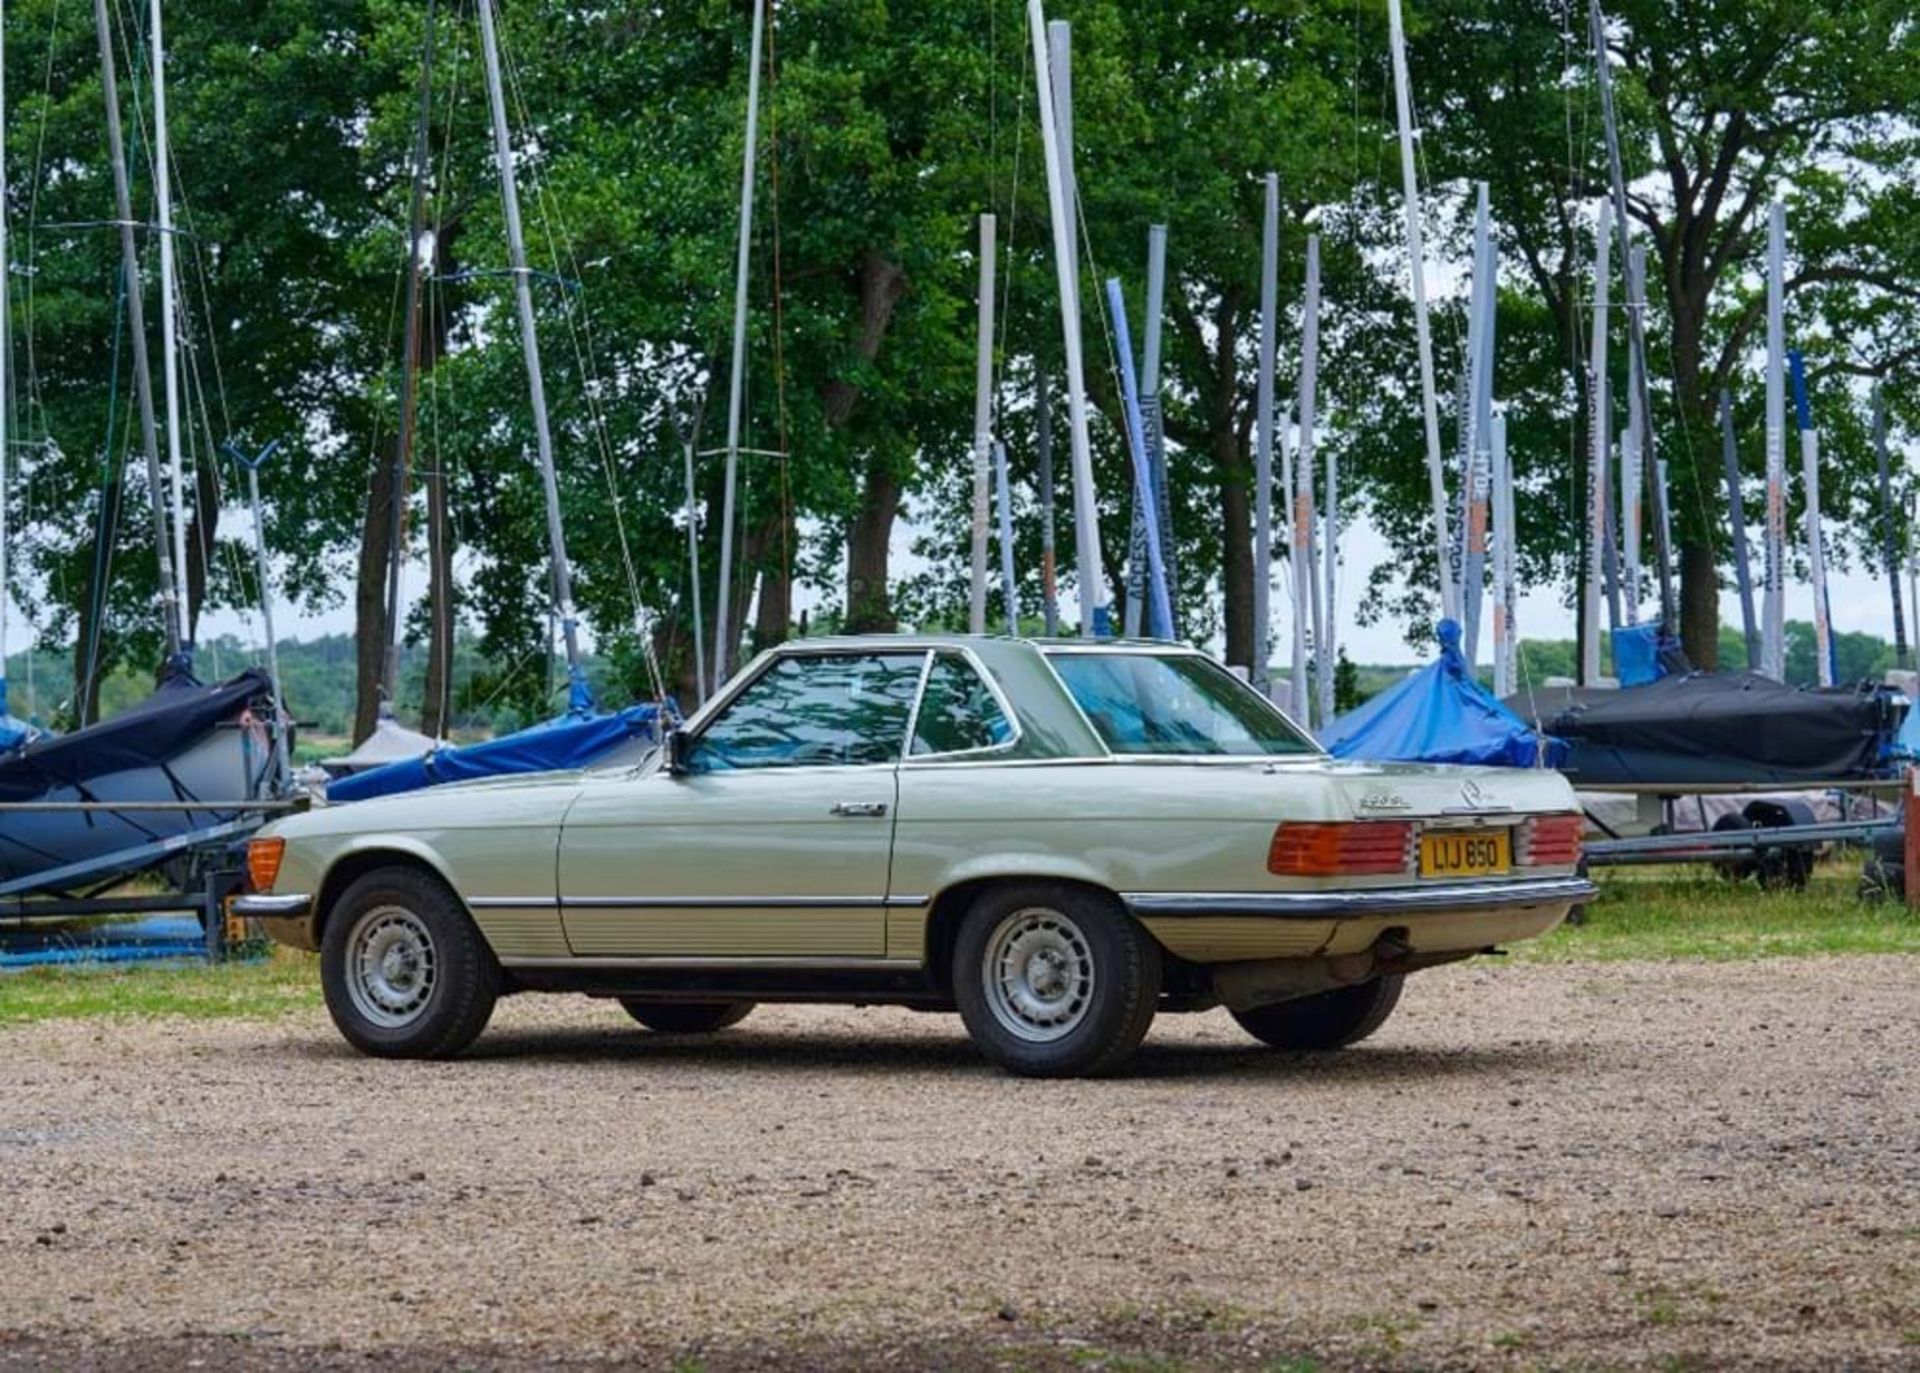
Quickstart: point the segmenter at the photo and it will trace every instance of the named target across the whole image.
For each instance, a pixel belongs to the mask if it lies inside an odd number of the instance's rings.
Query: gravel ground
[[[1253,1046],[1223,1014],[1162,1017],[1130,1077],[1105,1082],[1024,1083],[982,1067],[953,1018],[893,1010],[764,1007],[738,1029],[706,1041],[650,1036],[606,1003],[529,996],[506,1004],[474,1056],[452,1064],[384,1064],[351,1055],[319,1013],[269,1022],[71,1021],[0,1031],[0,1369],[519,1367],[1234,1367],[1920,1367],[1920,958],[1859,957],[1710,965],[1464,966],[1415,978],[1397,1016],[1372,1042],[1333,1057],[1284,1056]]]

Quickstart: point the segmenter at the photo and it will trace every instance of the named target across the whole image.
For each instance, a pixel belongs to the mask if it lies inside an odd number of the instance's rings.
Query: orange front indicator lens
[[[1585,817],[1577,813],[1532,816],[1519,828],[1517,860],[1519,865],[1529,867],[1554,866],[1575,866],[1580,862]]]
[[[1283,823],[1276,828],[1270,846],[1267,867],[1273,875],[1295,877],[1405,874],[1411,866],[1413,825],[1409,822],[1397,821]]]
[[[257,893],[271,893],[280,869],[285,849],[285,840],[277,836],[251,839],[247,851],[247,867],[250,889]]]

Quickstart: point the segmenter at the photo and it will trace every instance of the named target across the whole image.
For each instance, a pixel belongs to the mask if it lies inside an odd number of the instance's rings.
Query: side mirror
[[[671,775],[677,776],[684,775],[689,771],[688,758],[691,747],[691,738],[683,728],[674,728],[668,733],[665,743],[665,769]]]

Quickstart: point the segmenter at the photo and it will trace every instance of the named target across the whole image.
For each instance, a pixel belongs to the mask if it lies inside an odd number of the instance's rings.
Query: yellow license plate
[[[1420,875],[1424,878],[1471,877],[1508,874],[1512,866],[1510,829],[1431,831],[1422,834],[1420,841]]]

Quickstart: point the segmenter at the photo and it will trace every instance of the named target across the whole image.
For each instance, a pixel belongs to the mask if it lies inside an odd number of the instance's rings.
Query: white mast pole
[[[1777,680],[1784,680],[1785,468],[1785,406],[1783,364],[1783,311],[1784,209],[1776,200],[1769,211],[1766,323],[1767,356],[1765,382],[1766,488],[1764,540],[1764,598],[1761,673]]]
[[[1054,97],[1054,83],[1063,80],[1063,70],[1049,65],[1047,26],[1039,0],[1028,0],[1028,12],[1036,69],[1050,71],[1052,79],[1036,81],[1064,336],[1076,534],[1076,554],[1082,637],[1095,637],[1097,616],[1107,603],[1099,555],[1096,502],[1088,431],[1084,371],[1081,346],[1075,248],[1076,210],[1069,197],[1071,184],[1070,150],[1063,146]]]
[[[1812,598],[1817,682],[1822,687],[1834,685],[1834,665],[1821,510],[1818,433],[1812,422],[1803,355],[1795,349],[1789,355],[1791,375],[1801,444],[1806,530]]]
[[[1460,540],[1463,556],[1462,608],[1463,652],[1469,667],[1476,665],[1486,564],[1491,456],[1489,435],[1494,347],[1497,260],[1492,240],[1487,184],[1478,183],[1476,216],[1473,294],[1474,316],[1469,338],[1471,351],[1467,419],[1462,445],[1465,525]]]
[[[1311,625],[1311,653],[1324,658],[1324,628],[1319,598],[1314,529],[1314,449],[1316,413],[1319,287],[1319,235],[1308,234],[1298,404],[1299,433],[1295,451],[1293,513],[1291,522],[1294,606],[1293,702],[1298,723],[1311,725],[1314,696],[1309,679],[1308,629]],[[1316,676],[1327,678],[1327,663],[1320,661]]]
[[[1272,462],[1277,415],[1274,396],[1277,307],[1278,179],[1274,172],[1265,177],[1260,297],[1261,325],[1257,381],[1254,538],[1252,591],[1253,605],[1252,683],[1265,695],[1270,695],[1271,607]],[[1295,652],[1295,688],[1297,692],[1300,654]]]
[[[704,704],[709,692],[709,679],[707,671],[700,563],[694,442],[691,430],[682,436],[685,489],[685,509],[691,576],[691,590],[696,679],[695,690],[697,702]]]
[[[568,663],[570,709],[584,704],[585,682],[579,647],[577,615],[572,597],[571,574],[566,549],[530,283],[521,222],[494,19],[494,0],[481,0],[478,7],[495,148],[523,353],[527,372],[550,547],[555,608],[561,626]]]
[[[979,284],[975,422],[974,426],[969,633],[985,634],[988,569],[989,476],[991,456],[992,389],[996,232],[996,215],[989,213],[979,216]]]
[[[1400,0],[1388,0],[1389,32],[1394,77],[1408,249],[1422,389],[1423,411],[1438,574],[1444,616],[1458,616],[1458,597],[1449,574],[1447,505],[1425,281],[1419,189],[1413,149],[1409,83]]]
[[[727,437],[712,683],[715,691],[728,679],[733,646],[730,624],[733,541],[746,354],[747,302],[757,141],[760,60],[766,0],[753,0],[748,91],[741,187]]]
[[[157,584],[163,619],[166,657],[170,668],[183,649],[185,614],[169,541],[166,499],[161,469],[145,333],[145,313],[120,112],[113,49],[113,36],[106,0],[95,0],[94,8],[101,67],[106,124],[128,316],[128,332],[157,562]]]
[[[1606,535],[1606,506],[1609,501],[1608,460],[1609,399],[1607,369],[1607,330],[1610,259],[1609,202],[1599,201],[1596,220],[1593,313],[1589,362],[1590,448],[1587,499],[1587,551],[1584,582],[1580,597],[1582,636],[1580,683],[1585,686],[1597,685],[1600,674],[1600,613],[1604,568],[1603,545]]]
[[[1001,576],[1007,632],[1009,636],[1017,636],[1019,632],[1019,608],[1014,560],[1014,546],[1013,499],[1005,444],[996,440],[992,446],[998,497],[998,532],[1000,547]]]
[[[159,251],[164,400],[169,477],[171,486],[172,541],[176,584],[185,596],[188,585],[184,474],[180,429],[177,342],[176,267],[170,180],[170,151],[165,86],[165,62],[161,0],[150,0],[150,60],[155,133],[153,153]]]
[[[1638,349],[1630,350],[1627,428],[1621,437],[1621,516],[1620,529],[1623,557],[1622,597],[1624,622],[1630,626],[1639,622],[1643,466],[1642,437],[1646,419],[1640,403],[1644,386]],[[1628,279],[1628,309],[1638,309],[1644,300],[1645,247],[1634,243],[1629,254]]]
[[[1507,448],[1506,415],[1497,411],[1491,415],[1489,424],[1492,452],[1493,515],[1496,532],[1493,551],[1494,573],[1494,609],[1492,632],[1496,696],[1505,697],[1515,689],[1517,644],[1515,618],[1517,559],[1517,536],[1511,464]]]

